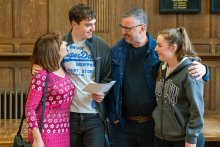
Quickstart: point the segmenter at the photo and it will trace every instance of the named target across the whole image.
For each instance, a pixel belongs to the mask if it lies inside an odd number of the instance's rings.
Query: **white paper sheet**
[[[104,92],[102,93],[106,92],[114,85],[115,81],[110,81],[112,82],[99,84],[97,83],[90,83],[82,89],[84,91],[89,93],[93,93]]]

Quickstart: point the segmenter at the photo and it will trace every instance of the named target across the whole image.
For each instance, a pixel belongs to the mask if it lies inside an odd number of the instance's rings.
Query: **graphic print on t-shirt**
[[[91,94],[82,91],[81,89],[91,82],[94,81],[94,65],[89,47],[85,44],[85,41],[75,41],[75,42],[67,47],[68,54],[64,59],[64,66],[66,70],[69,74],[70,75],[73,82],[75,84],[76,90],[75,94],[74,99],[71,106],[71,112],[86,113],[96,113],[98,112],[94,109],[93,100]]]
[[[87,76],[91,76],[92,73],[93,75],[94,69],[94,65],[91,57],[91,53],[89,52],[88,47],[84,46],[78,46],[75,44],[71,44],[73,45],[68,46],[68,56],[64,58],[65,62],[75,62],[75,64],[74,68],[68,68],[68,72],[72,73],[73,71],[75,75],[81,77]]]

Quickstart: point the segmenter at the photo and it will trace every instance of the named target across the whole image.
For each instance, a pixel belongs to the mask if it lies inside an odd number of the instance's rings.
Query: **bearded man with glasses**
[[[153,147],[154,131],[154,122],[152,118],[152,112],[156,105],[155,88],[156,78],[160,63],[157,53],[154,50],[156,46],[156,40],[147,32],[148,20],[146,13],[141,8],[133,8],[123,14],[120,26],[122,30],[122,35],[124,36],[112,49],[112,80],[116,80],[116,82],[109,94],[108,101],[108,116],[111,126],[110,133],[112,143],[114,147]],[[194,62],[194,64],[189,72],[193,76],[198,76],[208,81],[209,76],[207,67],[198,62]],[[194,69],[194,65],[199,68]]]

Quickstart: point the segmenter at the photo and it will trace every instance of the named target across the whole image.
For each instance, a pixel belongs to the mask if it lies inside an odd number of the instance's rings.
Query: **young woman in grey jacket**
[[[194,59],[199,59],[196,53],[193,49],[192,44],[184,27],[176,28],[162,30],[158,34],[157,41],[157,45],[155,49],[159,56],[159,58],[162,62],[158,74],[155,92],[156,95],[157,105],[153,113],[153,117],[155,121],[155,134],[154,147],[204,147],[204,137],[202,131],[203,126],[204,122],[203,118],[204,112],[204,102],[203,100],[204,84],[203,80],[196,80],[196,78],[191,77],[187,70],[189,66],[191,66]]]

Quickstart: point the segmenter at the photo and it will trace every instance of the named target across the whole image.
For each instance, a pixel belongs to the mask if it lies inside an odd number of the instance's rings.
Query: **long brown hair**
[[[62,43],[62,37],[60,34],[56,33],[48,33],[38,38],[34,46],[34,48],[32,56],[32,63],[40,65],[40,66],[49,71],[55,71],[59,69],[60,65],[60,54],[59,56],[60,47]]]
[[[158,36],[159,35],[163,36],[164,40],[166,40],[170,46],[171,45],[176,44],[177,46],[176,54],[177,56],[177,60],[180,62],[182,58],[187,56],[190,57],[198,57],[197,53],[195,51],[187,33],[185,28],[184,27],[181,27],[177,28],[165,29],[163,30],[158,32]]]

